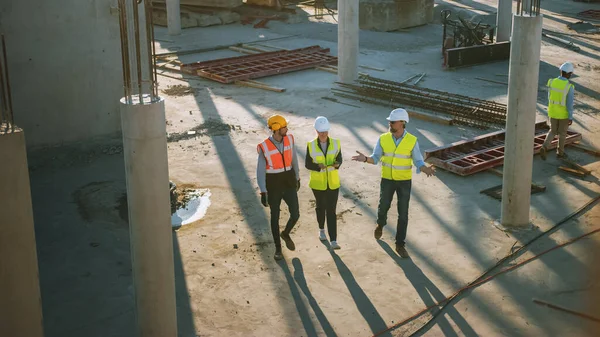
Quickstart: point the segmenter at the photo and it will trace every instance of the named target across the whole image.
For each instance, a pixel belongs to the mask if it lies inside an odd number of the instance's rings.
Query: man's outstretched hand
[[[435,167],[433,165],[428,167],[426,166],[421,167],[421,171],[424,172],[427,176],[428,177],[435,176]]]

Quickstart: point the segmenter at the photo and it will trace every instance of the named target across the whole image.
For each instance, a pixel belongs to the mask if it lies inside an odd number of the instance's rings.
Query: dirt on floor
[[[598,283],[590,265],[597,264],[591,253],[599,244],[594,235],[549,252],[543,252],[598,228],[598,202],[567,220],[561,221],[600,194],[598,157],[567,147],[571,158],[593,172],[582,179],[557,172],[561,163],[552,153],[546,161],[534,157],[532,177],[547,190],[531,196],[531,230],[513,233],[501,231],[492,225],[501,217],[501,202],[479,192],[502,183],[502,177],[483,172],[465,178],[440,169],[435,177],[413,176],[407,242],[410,259],[400,259],[395,250],[396,199],[392,204],[382,240],[373,239],[379,197],[380,167],[350,160],[357,150],[369,154],[381,133],[387,132],[389,108],[352,101],[353,106],[325,100],[338,77],[326,71],[308,70],[259,79],[267,84],[287,89],[282,93],[218,83],[197,77],[174,73],[159,77],[161,90],[174,90],[166,96],[169,167],[170,177],[180,192],[177,203],[185,204],[185,192],[197,188],[211,189],[211,205],[203,219],[173,231],[179,336],[408,336],[414,334],[432,336],[589,336],[581,318],[533,303],[534,298],[592,315],[599,311],[591,300]],[[134,299],[129,248],[122,148],[112,144],[88,150],[53,149],[30,159],[46,336],[131,336],[135,334]],[[505,103],[507,86],[479,81],[475,77],[509,73],[507,60],[449,71],[442,68],[441,25],[434,23],[400,32],[360,32],[359,64],[385,71],[362,69],[377,77],[398,81],[426,71],[420,86]],[[275,262],[269,210],[261,205],[256,178],[257,144],[269,136],[266,119],[277,112],[285,116],[296,141],[302,187],[298,192],[301,216],[292,233],[296,251],[284,250],[284,261]],[[265,30],[236,24],[186,30],[180,37],[167,36],[166,29],[157,29],[156,37],[173,41],[157,44],[157,53],[259,40],[284,49],[320,45],[337,51],[337,26],[330,16],[294,24],[272,21]],[[544,120],[546,79],[558,76],[558,66],[568,59],[576,65],[576,118],[571,128],[582,133],[585,145],[600,149],[600,125],[599,42],[581,34],[570,38],[582,48],[578,53],[543,39],[542,44],[537,119]],[[327,116],[332,124],[330,136],[341,140],[344,161],[340,169],[342,184],[337,207],[338,240],[342,250],[331,251],[328,242],[319,241],[313,193],[308,186],[309,172],[304,167],[307,143],[316,137],[313,125],[316,116]],[[491,132],[462,126],[450,126],[412,119],[407,130],[418,137],[421,151]],[[577,19],[562,12],[577,12],[597,5],[587,3],[543,0],[544,28],[567,32],[566,23]],[[437,316],[438,304],[489,270],[498,271],[533,256],[534,260],[463,293]],[[436,5],[481,15],[494,12],[495,0],[436,1]],[[183,63],[241,55],[232,50],[221,50],[180,56]],[[521,254],[496,267],[498,261],[538,236]],[[284,227],[290,213],[283,203],[279,226]]]

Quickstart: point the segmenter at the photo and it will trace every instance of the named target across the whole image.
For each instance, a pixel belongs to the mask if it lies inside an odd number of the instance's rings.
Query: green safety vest
[[[320,147],[318,138],[308,143],[309,154],[315,164],[325,164],[326,168],[319,171],[310,170],[310,175],[309,188],[316,190],[325,190],[328,188],[334,190],[340,187],[339,171],[332,166],[335,162],[337,156],[341,149],[341,145],[338,139],[329,138],[329,145],[325,155]]]
[[[557,78],[548,80],[547,86],[549,91],[548,116],[555,119],[569,119],[569,114],[566,105],[567,96],[571,88],[574,87],[568,80],[564,80]]]
[[[381,174],[382,178],[390,180],[411,180],[412,176],[412,151],[418,139],[413,135],[407,132],[397,147],[395,143],[392,134],[389,132],[381,135],[379,140],[383,151],[383,154],[381,158],[382,168]]]

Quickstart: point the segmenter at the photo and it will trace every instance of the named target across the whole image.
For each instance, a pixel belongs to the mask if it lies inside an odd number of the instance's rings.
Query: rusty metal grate
[[[583,18],[595,20],[600,20],[600,10],[588,10],[580,12],[577,15],[578,17]]]
[[[504,159],[505,141],[505,130],[495,132],[479,136],[472,139],[458,142],[425,151],[425,160],[435,166],[462,176],[466,176],[498,166],[502,166]],[[548,128],[546,122],[540,122],[536,124],[534,142],[534,154],[538,154],[545,139]],[[566,139],[567,144],[581,140],[582,137],[580,133],[568,131]],[[557,147],[558,140],[556,137],[549,146],[549,150]]]
[[[261,53],[253,55],[248,55],[180,65],[181,71],[213,80],[223,83],[232,83],[236,81],[252,79],[312,68],[324,65],[337,65],[337,58],[329,54],[330,49],[317,46],[306,47],[306,48]]]

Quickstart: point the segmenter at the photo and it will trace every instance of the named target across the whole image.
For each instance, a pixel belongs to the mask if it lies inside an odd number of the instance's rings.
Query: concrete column
[[[359,42],[359,0],[338,0],[338,81],[345,83],[353,83],[358,77],[358,64]]]
[[[166,0],[167,12],[167,19],[168,31],[169,35],[177,35],[181,34],[181,30],[180,7],[180,0]]]
[[[15,337],[43,337],[42,310],[36,245],[28,168],[24,134],[21,130],[17,130],[13,133],[4,133],[0,130],[0,201],[0,335]]]
[[[543,16],[520,16],[514,15],[513,22],[509,68],[508,109],[506,128],[501,223],[505,227],[524,227],[529,225],[530,199],[534,140],[534,135],[540,55],[542,24]]]
[[[128,104],[124,97],[121,101],[121,113],[127,186],[127,196],[129,211],[130,240],[136,304],[136,316],[138,327],[138,337],[177,337],[177,329],[172,231],[170,221],[170,203],[165,112],[164,102],[162,98],[154,102],[144,99],[145,104],[139,104],[138,96],[133,96],[133,104]]]
[[[497,42],[501,42],[510,41],[511,32],[512,26],[512,0],[498,0],[497,17],[496,40]]]

